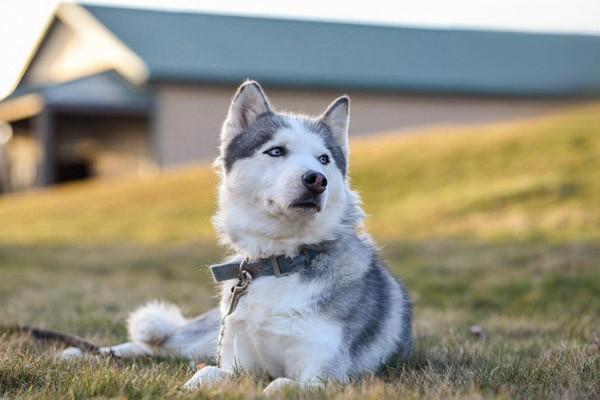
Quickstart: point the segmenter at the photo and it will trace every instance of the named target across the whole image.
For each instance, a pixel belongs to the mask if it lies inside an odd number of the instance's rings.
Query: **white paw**
[[[80,359],[83,357],[84,353],[79,348],[75,347],[69,347],[56,355],[56,359],[59,360],[71,361]]]
[[[277,394],[289,387],[299,387],[300,385],[295,381],[291,379],[287,378],[280,377],[272,381],[264,390],[264,394],[268,396]]]
[[[199,371],[194,374],[192,378],[187,381],[183,386],[183,389],[191,391],[201,387],[209,387],[217,384],[229,378],[231,373],[214,366],[209,366],[203,368]]]

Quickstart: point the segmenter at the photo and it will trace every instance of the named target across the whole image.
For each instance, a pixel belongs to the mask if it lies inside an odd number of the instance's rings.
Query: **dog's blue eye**
[[[285,148],[284,148],[280,146],[277,146],[264,151],[264,154],[266,154],[272,157],[281,157],[285,155]]]
[[[330,161],[329,156],[324,154],[319,157],[319,161],[324,165],[327,165]]]

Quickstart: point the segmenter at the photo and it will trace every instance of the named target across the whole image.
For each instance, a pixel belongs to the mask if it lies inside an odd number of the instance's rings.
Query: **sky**
[[[87,3],[156,8],[170,10],[189,10],[231,14],[357,22],[377,24],[427,27],[467,28],[543,32],[564,32],[600,35],[600,0],[383,0],[319,0],[154,0],[96,0],[82,2]],[[54,0],[0,0],[0,99],[9,94],[13,89],[35,46],[45,29],[54,9],[60,1]]]

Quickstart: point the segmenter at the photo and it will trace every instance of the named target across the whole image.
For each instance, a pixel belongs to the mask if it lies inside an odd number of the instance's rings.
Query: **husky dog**
[[[315,118],[274,111],[259,84],[252,80],[241,85],[234,97],[222,129],[220,152],[216,164],[220,170],[219,208],[214,223],[222,242],[235,252],[235,273],[243,260],[258,266],[245,282],[248,286],[231,310],[232,292],[239,279],[223,280],[220,307],[192,320],[185,319],[175,306],[162,303],[151,303],[133,312],[128,321],[131,342],[102,349],[122,357],[145,355],[177,356],[198,359],[219,356],[219,367],[209,366],[198,371],[183,387],[190,389],[212,385],[229,378],[237,367],[275,377],[265,390],[269,394],[290,384],[306,388],[320,385],[326,380],[348,382],[350,378],[377,371],[392,356],[408,357],[412,352],[411,304],[404,286],[391,275],[380,260],[376,246],[362,228],[363,214],[358,195],[350,189],[348,173],[348,132],[350,100],[345,95],[334,101],[321,116]],[[281,273],[278,259],[296,265],[290,273]],[[267,270],[274,259],[275,264],[268,274],[260,272],[263,264]],[[218,334],[223,316],[222,337]]]

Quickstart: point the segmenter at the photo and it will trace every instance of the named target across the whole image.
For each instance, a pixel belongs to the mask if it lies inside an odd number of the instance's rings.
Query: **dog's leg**
[[[203,387],[209,387],[231,378],[236,370],[257,371],[255,361],[259,357],[252,349],[249,337],[237,326],[228,320],[225,331],[230,333],[224,336],[222,341],[221,358],[221,367],[210,366],[202,368],[190,379],[184,384],[183,388],[189,390],[194,390]],[[214,349],[216,349],[216,337]]]
[[[100,353],[106,355],[112,355],[121,358],[135,358],[141,356],[150,356],[154,355],[152,349],[139,343],[131,342],[127,342],[118,345],[105,347],[100,347]],[[84,356],[85,352],[76,347],[70,347],[57,354],[57,358],[63,360],[73,360],[81,358]]]
[[[170,335],[160,346],[156,347],[156,351],[163,356],[174,356],[186,358],[195,361],[213,358],[216,356],[216,352],[219,333],[220,319],[220,315],[218,310],[214,309],[194,319],[190,320]]]
[[[223,369],[213,366],[207,366],[196,372],[191,379],[190,379],[182,386],[186,390],[195,390],[201,387],[208,387],[213,386],[222,382],[232,377],[232,373]]]
[[[277,394],[286,389],[287,388],[298,388],[302,390],[318,389],[323,387],[323,381],[317,380],[310,382],[300,382],[292,379],[280,377],[270,382],[264,390],[264,394],[268,396]]]
[[[167,304],[154,302],[146,305],[135,311],[129,318],[129,335],[132,341],[113,346],[104,347],[100,348],[100,353],[108,355],[112,354],[120,358],[133,358],[142,356],[181,357],[196,360],[214,357],[217,344],[220,317],[218,309],[214,309],[196,318],[189,320],[183,318],[177,308]],[[81,358],[85,352],[75,347],[71,347],[58,354],[59,359],[71,360]]]
[[[134,358],[142,356],[150,356],[154,355],[152,349],[139,343],[133,342],[128,342],[113,346],[103,347],[99,350],[102,354],[111,355],[121,358]]]
[[[263,392],[268,395],[277,393],[289,387],[295,387],[301,390],[321,389],[326,381],[347,382],[349,360],[339,350],[343,342],[343,338],[338,328],[329,321],[319,318],[308,319],[297,322],[294,326],[294,337],[288,336],[286,343],[284,365],[285,377],[279,377],[271,382]]]
[[[221,365],[222,368],[215,366],[208,366],[201,369],[194,374],[182,387],[185,390],[193,391],[202,387],[209,387],[214,386],[232,377],[233,375],[233,366],[229,363],[222,360]],[[231,336],[225,336],[222,345],[224,351],[232,349],[233,344]],[[215,351],[217,346],[215,342]]]

